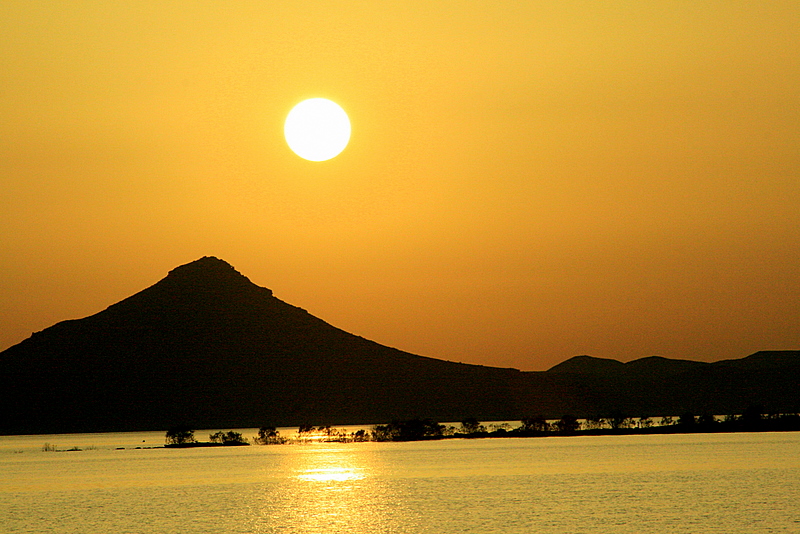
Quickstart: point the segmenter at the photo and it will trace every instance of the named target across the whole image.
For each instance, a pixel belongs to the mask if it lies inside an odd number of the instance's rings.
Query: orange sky
[[[0,350],[60,320],[87,316],[158,281],[173,267],[209,254],[220,257],[280,298],[352,333],[414,353],[456,361],[541,370],[578,353],[625,360],[651,355],[712,361],[745,356],[759,349],[800,349],[800,2],[369,2],[49,1],[5,0],[0,9]],[[283,119],[294,104],[307,97],[331,98],[347,110],[353,126],[350,146],[336,159],[316,164],[293,155],[283,139]]]

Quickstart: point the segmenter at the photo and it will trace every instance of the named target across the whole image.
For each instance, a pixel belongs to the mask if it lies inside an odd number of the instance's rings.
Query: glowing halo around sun
[[[293,152],[302,158],[311,161],[326,161],[340,154],[348,144],[351,133],[351,126],[348,116],[340,106],[330,100],[322,98],[312,98],[299,103],[289,112],[284,125],[284,132],[287,143]]]

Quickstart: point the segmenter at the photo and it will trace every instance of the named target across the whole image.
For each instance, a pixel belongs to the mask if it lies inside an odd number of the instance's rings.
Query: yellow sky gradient
[[[0,11],[0,350],[58,321],[90,315],[160,280],[170,269],[205,255],[220,257],[276,296],[352,333],[411,352],[450,360],[540,371],[578,353],[627,360],[651,355],[711,361],[745,356],[759,349],[800,349],[800,2],[400,2],[6,1]],[[297,102],[310,97],[330,98],[345,108],[353,124],[350,145],[328,162],[308,162],[294,155],[283,140],[284,117]]]

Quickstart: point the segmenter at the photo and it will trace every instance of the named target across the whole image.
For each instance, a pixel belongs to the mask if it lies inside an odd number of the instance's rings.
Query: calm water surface
[[[164,443],[159,433],[0,437],[0,532],[115,533],[312,533],[329,532],[392,533],[744,533],[777,532],[800,533],[800,433],[524,438],[398,443],[309,444],[170,450],[133,448]],[[73,452],[44,452],[41,447],[47,442],[60,449],[83,448]]]

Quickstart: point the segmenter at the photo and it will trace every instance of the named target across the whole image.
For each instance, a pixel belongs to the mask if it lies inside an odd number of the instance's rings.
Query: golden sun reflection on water
[[[365,477],[364,473],[350,468],[340,468],[335,467],[331,468],[310,469],[305,472],[298,474],[297,478],[310,481],[325,482],[335,481],[339,482],[359,480]]]
[[[380,525],[384,525],[404,509],[385,480],[386,470],[382,456],[369,444],[337,444],[333,446],[315,443],[297,446],[283,451],[284,468],[291,479],[290,483],[270,487],[264,498],[263,504],[258,513],[256,532],[272,532],[271,526],[278,524],[291,524],[295,533],[340,532],[372,532],[381,531]]]
[[[377,466],[373,465],[375,460],[365,447],[343,447],[339,445],[335,447],[315,445],[307,445],[299,448],[297,454],[293,456],[294,463],[291,467],[296,479],[310,481],[352,481],[361,480],[367,477],[369,473],[374,472]]]

